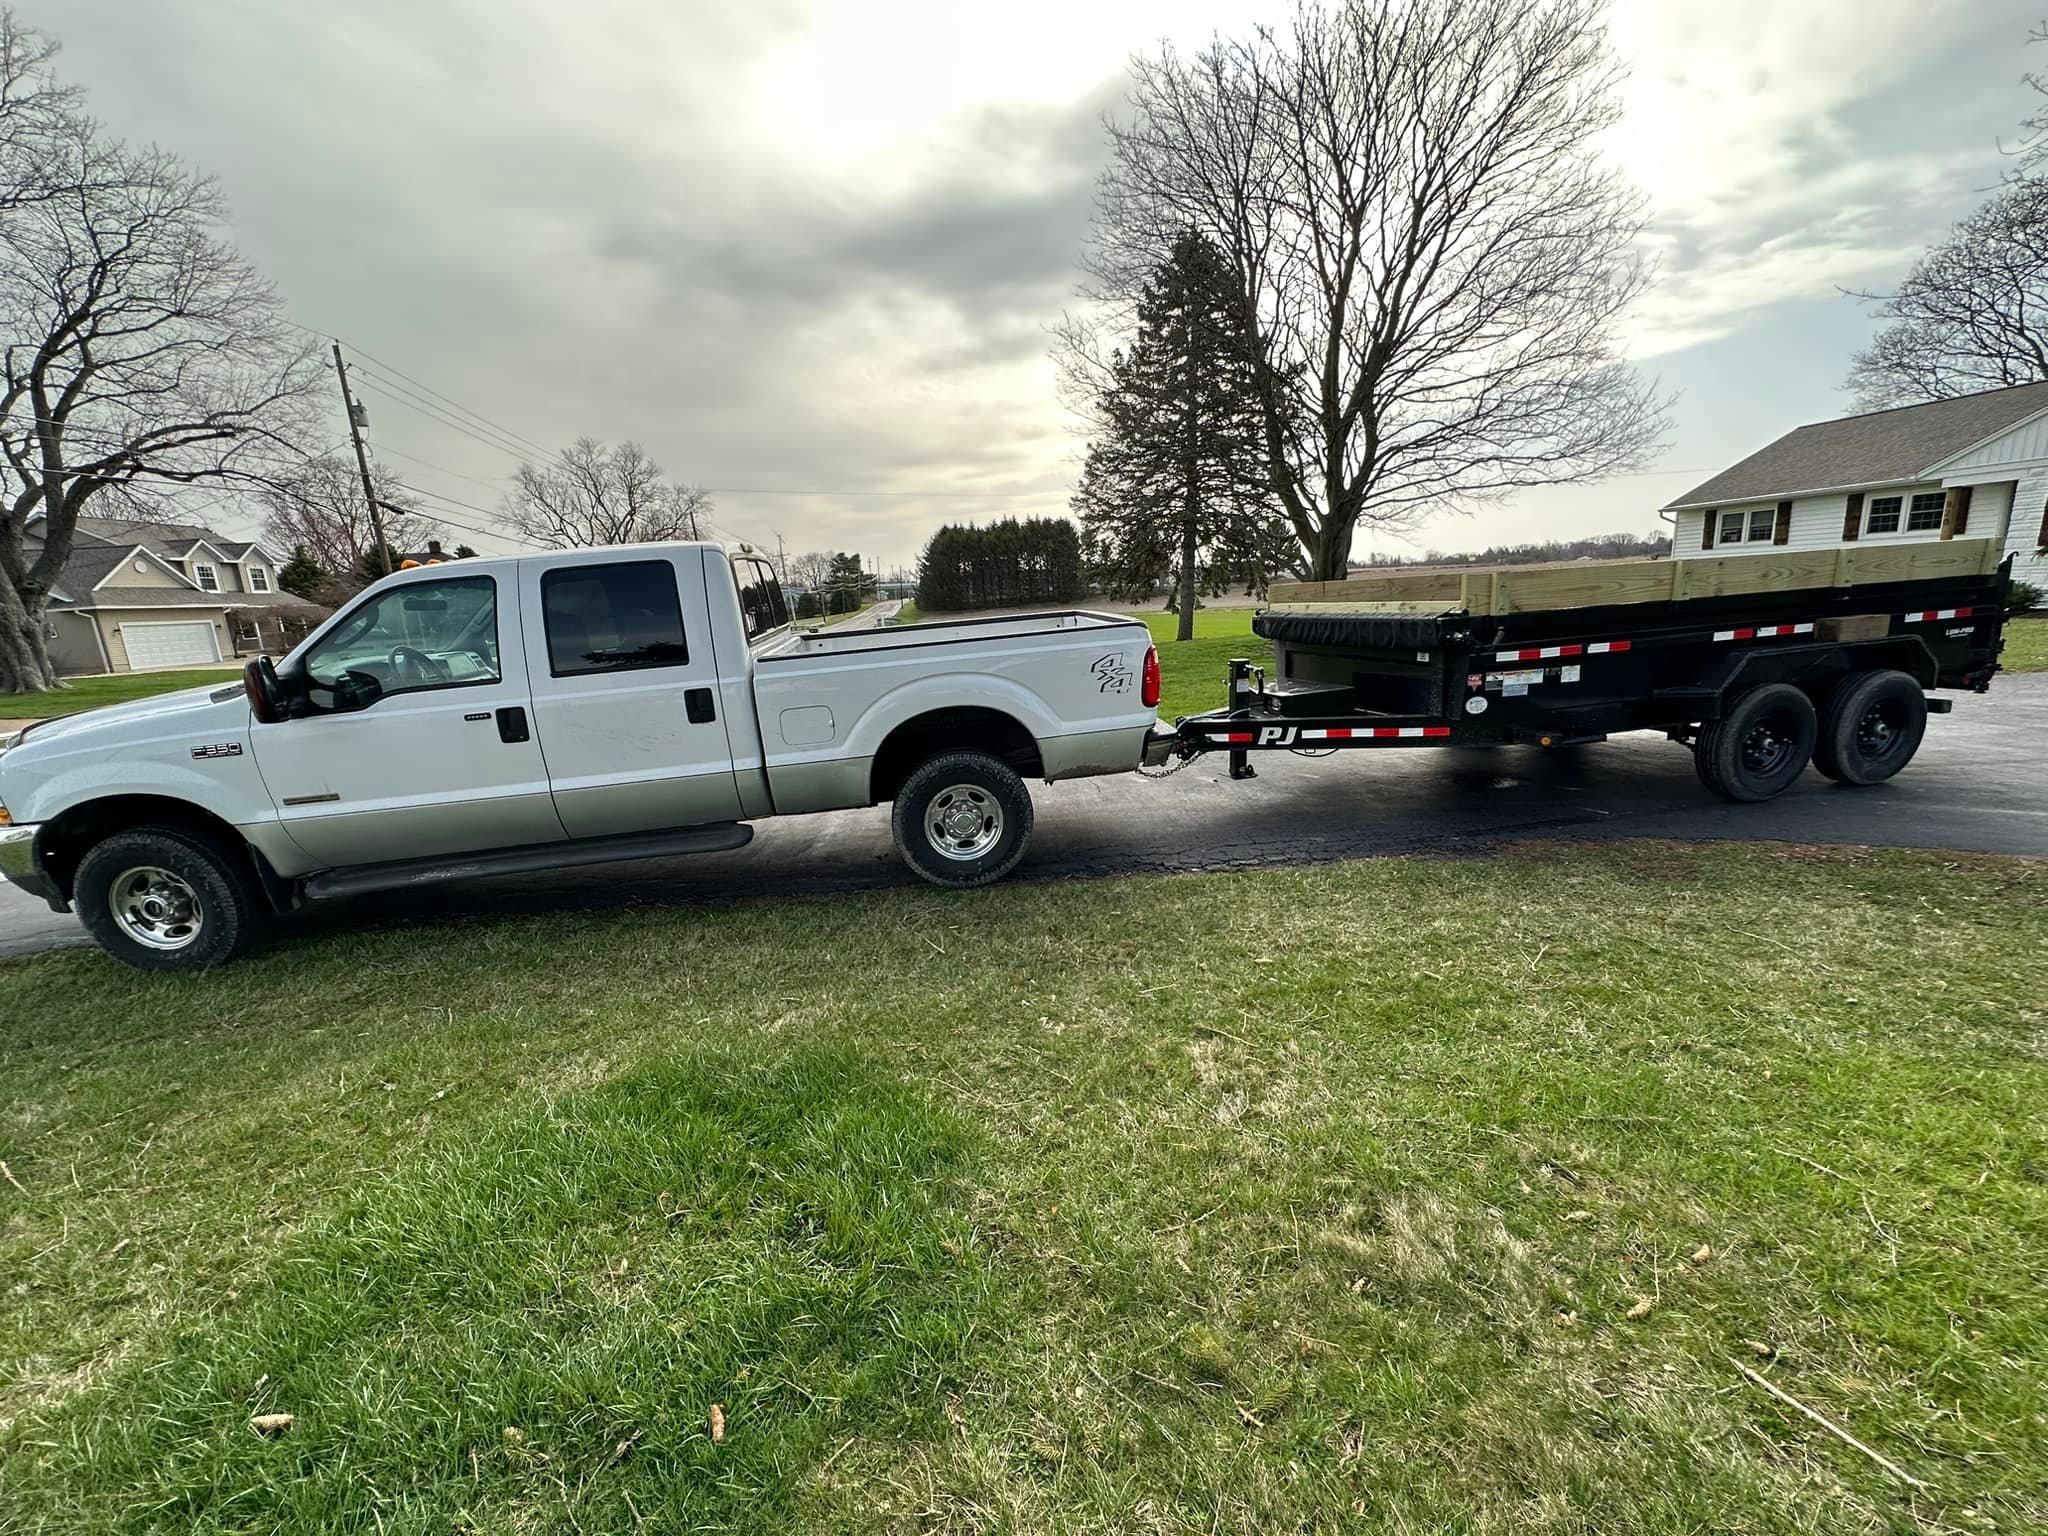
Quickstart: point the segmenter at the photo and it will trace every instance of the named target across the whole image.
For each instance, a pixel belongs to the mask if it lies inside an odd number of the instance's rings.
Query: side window
[[[1744,527],[1744,512],[1738,511],[1722,512],[1719,538],[1721,543],[1726,544],[1738,543],[1742,540]]]
[[[1866,532],[1873,535],[1895,533],[1900,529],[1902,499],[1899,495],[1872,497],[1868,505],[1868,520]]]
[[[749,640],[791,622],[786,602],[772,567],[766,561],[737,556],[732,562],[743,614],[746,635]]]
[[[351,681],[360,700],[364,678],[376,682],[369,698],[404,692],[499,682],[500,676],[496,613],[496,582],[485,575],[452,580],[409,583],[383,592],[351,612],[307,653],[304,664],[308,681],[329,690]]]
[[[1748,538],[1751,542],[1760,541],[1767,542],[1772,539],[1775,525],[1775,507],[1760,507],[1750,510]]]
[[[566,567],[544,572],[541,582],[542,612],[552,676],[561,677],[681,665],[689,660],[674,568],[667,560],[654,560]]]

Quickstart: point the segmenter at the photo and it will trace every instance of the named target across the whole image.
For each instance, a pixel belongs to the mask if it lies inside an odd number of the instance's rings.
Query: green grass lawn
[[[1271,663],[1271,643],[1251,634],[1252,609],[1197,609],[1194,638],[1184,642],[1176,640],[1178,615],[1153,611],[1142,614],[1161,656],[1162,696],[1158,711],[1160,719],[1169,723],[1181,716],[1222,707],[1226,700],[1227,663],[1233,657],[1244,656],[1263,666]]]
[[[1624,844],[1316,869],[523,917],[461,918],[302,938],[214,976],[146,979],[85,951],[1,963],[0,1526],[11,1532],[1103,1531],[1819,1532],[2036,1530],[2048,1522],[2048,1057],[2048,871],[2039,863],[1957,855]],[[1925,1482],[1917,1492],[1746,1380],[1745,1364]],[[249,1427],[263,1413],[295,1416],[275,1439]]]
[[[2048,671],[2048,613],[2008,619],[2005,634],[2005,646],[2000,658],[2002,667],[2012,672],[2031,672]]]
[[[0,693],[0,718],[49,718],[77,713],[111,704],[128,702],[199,685],[221,686],[235,681],[237,674],[230,666],[201,669],[156,671],[75,678],[58,690],[39,693]]]

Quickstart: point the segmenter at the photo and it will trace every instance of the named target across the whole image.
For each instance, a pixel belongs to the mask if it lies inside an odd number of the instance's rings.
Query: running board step
[[[300,890],[305,901],[320,901],[402,889],[417,889],[447,882],[624,861],[726,851],[746,846],[754,835],[750,824],[725,822],[669,832],[621,835],[602,838],[531,845],[441,858],[406,860],[332,870],[306,879]]]

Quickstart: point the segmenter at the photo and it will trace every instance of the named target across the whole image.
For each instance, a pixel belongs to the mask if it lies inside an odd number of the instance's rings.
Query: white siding
[[[2048,468],[2035,468],[2029,477],[2020,481],[2013,498],[2005,545],[2006,552],[2014,556],[2013,576],[2048,591],[2048,558],[2037,554],[2043,530],[2044,509],[2048,509]]]

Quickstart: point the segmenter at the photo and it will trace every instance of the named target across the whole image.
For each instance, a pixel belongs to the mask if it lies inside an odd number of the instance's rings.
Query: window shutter
[[[1719,514],[1718,509],[1708,509],[1704,515],[1704,528],[1701,549],[1710,550],[1714,548],[1717,523]],[[2048,539],[2048,509],[2044,509],[2044,539]]]
[[[1861,491],[1848,494],[1843,534],[1843,541],[1852,542],[1859,538],[1863,515],[1865,495]]]
[[[1788,500],[1777,503],[1772,542],[1774,546],[1786,546],[1789,542],[1793,503]]]
[[[2042,550],[2048,550],[2048,504],[2044,504],[2043,516],[2038,535],[2037,544]]]
[[[1945,540],[1961,535],[1967,528],[1973,488],[1969,486],[1949,488],[1944,509],[1944,517],[1940,537]]]

